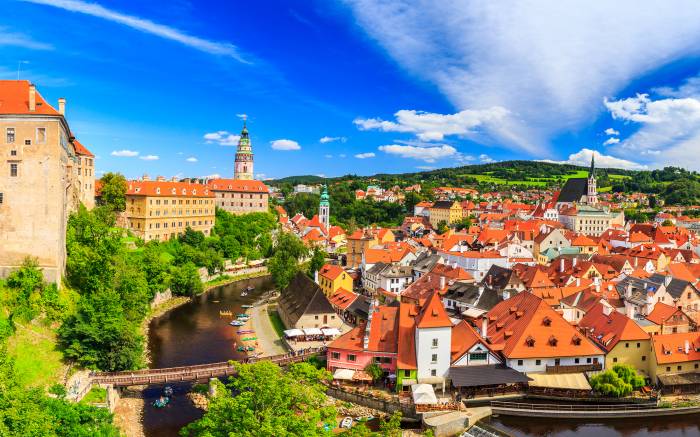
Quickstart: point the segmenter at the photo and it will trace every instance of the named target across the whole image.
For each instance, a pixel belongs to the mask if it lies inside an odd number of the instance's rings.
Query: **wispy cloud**
[[[344,143],[348,140],[347,139],[346,137],[335,137],[325,136],[321,138],[320,137],[319,142],[323,144],[334,142],[340,142]]]
[[[403,158],[410,158],[424,161],[430,163],[436,162],[436,160],[454,156],[458,153],[454,147],[447,145],[438,145],[425,147],[421,147],[410,145],[401,145],[393,144],[391,145],[387,145],[379,146],[379,150],[389,154],[396,155]]]
[[[0,26],[0,46],[9,46],[20,47],[33,50],[53,50],[54,48],[51,44],[44,42],[34,40],[29,36],[22,33],[18,33],[10,32],[7,28]]]
[[[143,155],[145,156],[140,156],[139,159],[148,161],[152,161],[159,160],[159,156],[157,155]]]
[[[483,163],[491,163],[496,161],[488,155],[486,154],[480,154],[479,157],[480,162]]]
[[[603,132],[606,134],[610,136],[615,136],[620,134],[620,132],[612,128],[608,128]]]
[[[375,153],[371,152],[363,152],[365,153],[354,154],[355,158],[362,159],[372,158],[376,156]]]
[[[240,55],[240,51],[236,46],[227,42],[213,41],[190,35],[178,29],[143,18],[109,9],[97,3],[91,3],[79,0],[21,0],[26,2],[50,6],[73,12],[80,13],[100,18],[123,25],[139,31],[177,42],[189,47],[206,53],[233,58],[242,63],[250,63]]]
[[[301,148],[297,141],[286,139],[280,139],[271,141],[271,148],[275,150],[284,151],[291,151],[300,150]]]
[[[615,137],[610,137],[612,138],[608,138],[603,144],[604,145],[611,145],[616,144],[620,142],[620,139]]]
[[[140,152],[126,149],[121,149],[123,150],[115,150],[111,152],[111,156],[120,157],[135,157],[139,155],[139,153]]]
[[[198,162],[198,159],[195,157],[191,156],[186,159],[187,162],[194,163]]]
[[[206,134],[203,137],[207,143],[215,143],[224,146],[236,146],[240,140],[240,136],[235,134],[229,133],[228,131],[223,130]]]

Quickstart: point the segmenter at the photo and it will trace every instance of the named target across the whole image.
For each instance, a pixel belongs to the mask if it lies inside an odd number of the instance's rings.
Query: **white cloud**
[[[333,158],[333,155],[331,154],[325,154],[324,157],[328,159]]]
[[[326,178],[326,175],[322,173],[318,173],[320,174],[317,174],[315,175],[322,178]]]
[[[159,156],[157,155],[146,155],[138,157],[143,160],[150,161],[159,160]]]
[[[187,162],[194,163],[198,162],[198,159],[195,157],[191,156],[186,159]]]
[[[435,169],[435,167],[429,166],[416,166],[417,169],[426,171]]]
[[[287,139],[280,139],[271,141],[271,145],[272,149],[282,151],[289,151],[300,150],[301,146],[296,141]]]
[[[620,139],[615,137],[610,137],[612,138],[608,138],[603,144],[604,145],[611,145],[616,144],[620,142]]]
[[[111,152],[111,156],[120,157],[135,157],[139,155],[139,152],[126,149],[122,149],[124,150],[116,150]]]
[[[695,89],[696,95],[683,95],[687,92],[693,91],[692,87],[682,86],[672,92],[679,98],[662,98],[654,100],[645,94],[639,94],[634,97],[611,101],[606,99],[604,103],[614,118],[637,124],[641,127],[633,134],[615,146],[616,152],[620,155],[641,157],[653,167],[661,167],[667,165],[679,165],[697,170],[700,169],[700,161],[696,158],[700,147],[700,90]]]
[[[218,173],[215,173],[211,174],[198,177],[201,179],[220,179],[221,177],[222,176]]]
[[[363,153],[355,154],[355,158],[361,159],[372,158],[376,156],[375,153],[371,152],[367,152]]]
[[[445,136],[454,135],[465,136],[474,135],[477,128],[495,123],[504,118],[508,112],[503,107],[494,107],[486,110],[467,110],[452,114],[441,114],[410,110],[400,110],[395,113],[396,121],[387,121],[376,118],[364,119],[358,118],[353,121],[360,130],[380,130],[386,132],[400,132],[413,133],[422,141],[442,141]]]
[[[359,26],[385,50],[389,56],[412,75],[435,84],[458,111],[469,109],[505,108],[510,112],[502,121],[483,126],[495,143],[539,154],[555,135],[587,123],[601,111],[600,101],[603,97],[612,95],[629,85],[630,81],[687,55],[697,55],[700,38],[700,11],[695,0],[672,0],[661,2],[631,0],[574,2],[548,1],[531,2],[402,0],[342,0],[353,13]]]
[[[491,163],[496,161],[488,155],[486,154],[480,154],[479,157],[480,162],[483,163]]]
[[[22,0],[26,2],[45,5],[100,18],[123,25],[142,32],[180,43],[191,48],[210,54],[229,57],[243,63],[249,63],[241,55],[237,47],[230,43],[213,41],[190,35],[182,31],[172,27],[156,23],[150,20],[139,17],[118,12],[104,7],[96,3],[91,3],[79,0]]]
[[[216,143],[223,146],[236,146],[240,140],[240,136],[235,134],[230,133],[224,130],[215,132],[207,133],[203,136],[204,140],[208,143]]]
[[[541,161],[562,164],[571,164],[585,167],[590,165],[592,155],[595,155],[595,166],[601,168],[613,168],[637,170],[648,168],[641,164],[631,161],[614,157],[609,155],[604,155],[597,151],[594,151],[583,147],[580,151],[569,155],[568,160],[563,161],[543,160]]]
[[[33,50],[52,50],[55,48],[50,44],[39,41],[37,41],[26,35],[21,33],[16,33],[8,31],[7,28],[0,26],[0,46],[7,46],[20,47]]]
[[[620,134],[620,132],[612,128],[608,128],[604,131],[606,135],[612,136],[616,136]]]
[[[339,141],[338,142],[346,143],[347,139],[346,137],[333,137],[325,136],[321,138],[320,138],[319,142],[323,144]]]
[[[378,149],[386,153],[399,156],[403,158],[409,158],[421,160],[431,163],[437,160],[453,156],[457,154],[457,150],[453,147],[448,145],[440,145],[425,147],[420,147],[412,145],[401,145],[393,144],[380,146]]]

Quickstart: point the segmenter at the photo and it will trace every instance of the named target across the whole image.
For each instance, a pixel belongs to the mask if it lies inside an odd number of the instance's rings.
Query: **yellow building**
[[[21,264],[27,256],[36,258],[46,280],[59,283],[64,271],[66,256],[66,229],[68,215],[77,208],[81,200],[87,204],[94,201],[93,191],[81,192],[82,185],[78,179],[78,153],[65,115],[66,99],[58,99],[58,109],[53,108],[28,81],[5,80],[0,82],[0,186],[0,277],[4,277]]]
[[[686,373],[696,373],[700,372],[700,346],[700,332],[682,333],[656,335],[652,337],[653,359],[650,368],[650,375],[653,383],[660,383],[664,385],[669,385],[665,377]]]
[[[346,263],[347,267],[355,269],[359,267],[362,263],[363,255],[366,249],[377,245],[389,243],[395,241],[395,236],[391,230],[380,228],[370,228],[357,230],[347,238],[347,252]]]
[[[205,185],[186,182],[167,181],[160,176],[155,182],[145,177],[141,180],[135,181],[129,181],[126,196],[126,218],[128,229],[145,241],[155,240],[166,241],[181,234],[189,227],[208,236],[215,222],[215,202],[213,192]]]
[[[95,206],[95,185],[94,162],[94,155],[76,139],[73,142],[77,157],[77,170],[80,198],[80,202],[84,204],[86,208],[91,209]]]
[[[437,228],[439,224],[444,221],[448,225],[459,222],[462,218],[462,209],[460,203],[456,201],[437,201],[430,207],[429,218],[430,224],[435,228]]]
[[[318,284],[321,288],[326,296],[330,296],[336,293],[340,289],[342,288],[348,291],[353,291],[353,279],[343,268],[338,265],[330,264],[326,264],[318,271]]]
[[[644,375],[650,375],[650,365],[653,360],[652,355],[650,335],[646,332],[633,320],[623,314],[608,306],[597,303],[585,315],[577,325],[586,332],[591,340],[605,352],[605,368],[609,369],[618,364],[631,365]]]

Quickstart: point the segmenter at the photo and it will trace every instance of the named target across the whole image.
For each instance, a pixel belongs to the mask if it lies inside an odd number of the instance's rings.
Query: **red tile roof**
[[[269,191],[268,187],[261,181],[255,180],[220,179],[212,179],[207,182],[207,184],[213,191],[230,191],[237,192],[260,193],[268,193]]]
[[[346,290],[343,288],[339,288],[334,294],[330,296],[329,301],[333,306],[341,310],[345,310],[357,299],[359,295],[351,291]]]
[[[319,271],[319,275],[330,280],[334,280],[343,273],[345,272],[341,266],[334,264],[325,264]]]
[[[150,181],[129,181],[126,194],[136,196],[152,196],[175,197],[197,197],[210,198],[214,197],[214,193],[205,185],[192,183],[182,182]]]
[[[471,349],[475,345],[479,343],[483,344],[487,350],[491,350],[487,342],[481,338],[474,328],[465,321],[463,320],[452,327],[451,342],[451,362],[455,361],[461,357]]]
[[[604,304],[598,303],[579,321],[579,326],[588,330],[588,334],[598,346],[603,348],[607,351],[611,350],[616,346],[619,341],[625,341],[648,340],[650,335],[642,329],[637,323],[623,314],[613,309],[609,310],[609,314],[605,314]]]
[[[658,325],[662,325],[672,316],[677,312],[682,311],[677,308],[673,306],[666,304],[662,302],[657,302],[654,306],[654,308],[650,314],[648,314],[646,318],[650,321]]]
[[[652,336],[653,347],[656,358],[657,364],[664,364],[682,362],[696,361],[700,360],[700,333],[696,332],[689,332],[687,333],[681,333],[658,335]],[[688,354],[685,351],[687,343],[688,349]]]
[[[415,347],[415,318],[418,313],[418,309],[417,305],[401,302],[399,308],[398,348],[397,369],[417,369]]]
[[[421,311],[416,320],[418,328],[428,328],[451,327],[452,323],[437,292],[433,292],[428,298],[427,302],[421,309]]]
[[[93,154],[84,146],[76,139],[74,139],[73,142],[74,147],[76,152],[76,154],[83,156],[94,157],[94,154]]]
[[[48,115],[60,115],[56,109],[49,105],[37,90],[35,99],[36,105],[35,111],[29,111],[29,96],[30,82],[25,80],[0,80],[0,114],[20,114],[25,115],[29,114]]]

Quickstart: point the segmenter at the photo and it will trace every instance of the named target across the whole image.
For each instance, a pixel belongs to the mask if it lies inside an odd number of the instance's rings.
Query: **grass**
[[[60,380],[64,367],[62,360],[64,355],[57,349],[57,336],[49,327],[31,323],[24,325],[18,325],[15,333],[10,338],[8,344],[8,354],[15,358],[15,371],[18,382],[24,387],[37,386],[47,387],[56,383]]]
[[[89,392],[85,396],[81,401],[81,403],[88,404],[101,404],[107,402],[107,389],[93,386]]]
[[[268,315],[270,319],[272,325],[275,331],[280,338],[284,338],[284,333],[285,327],[277,311],[268,309]]]

